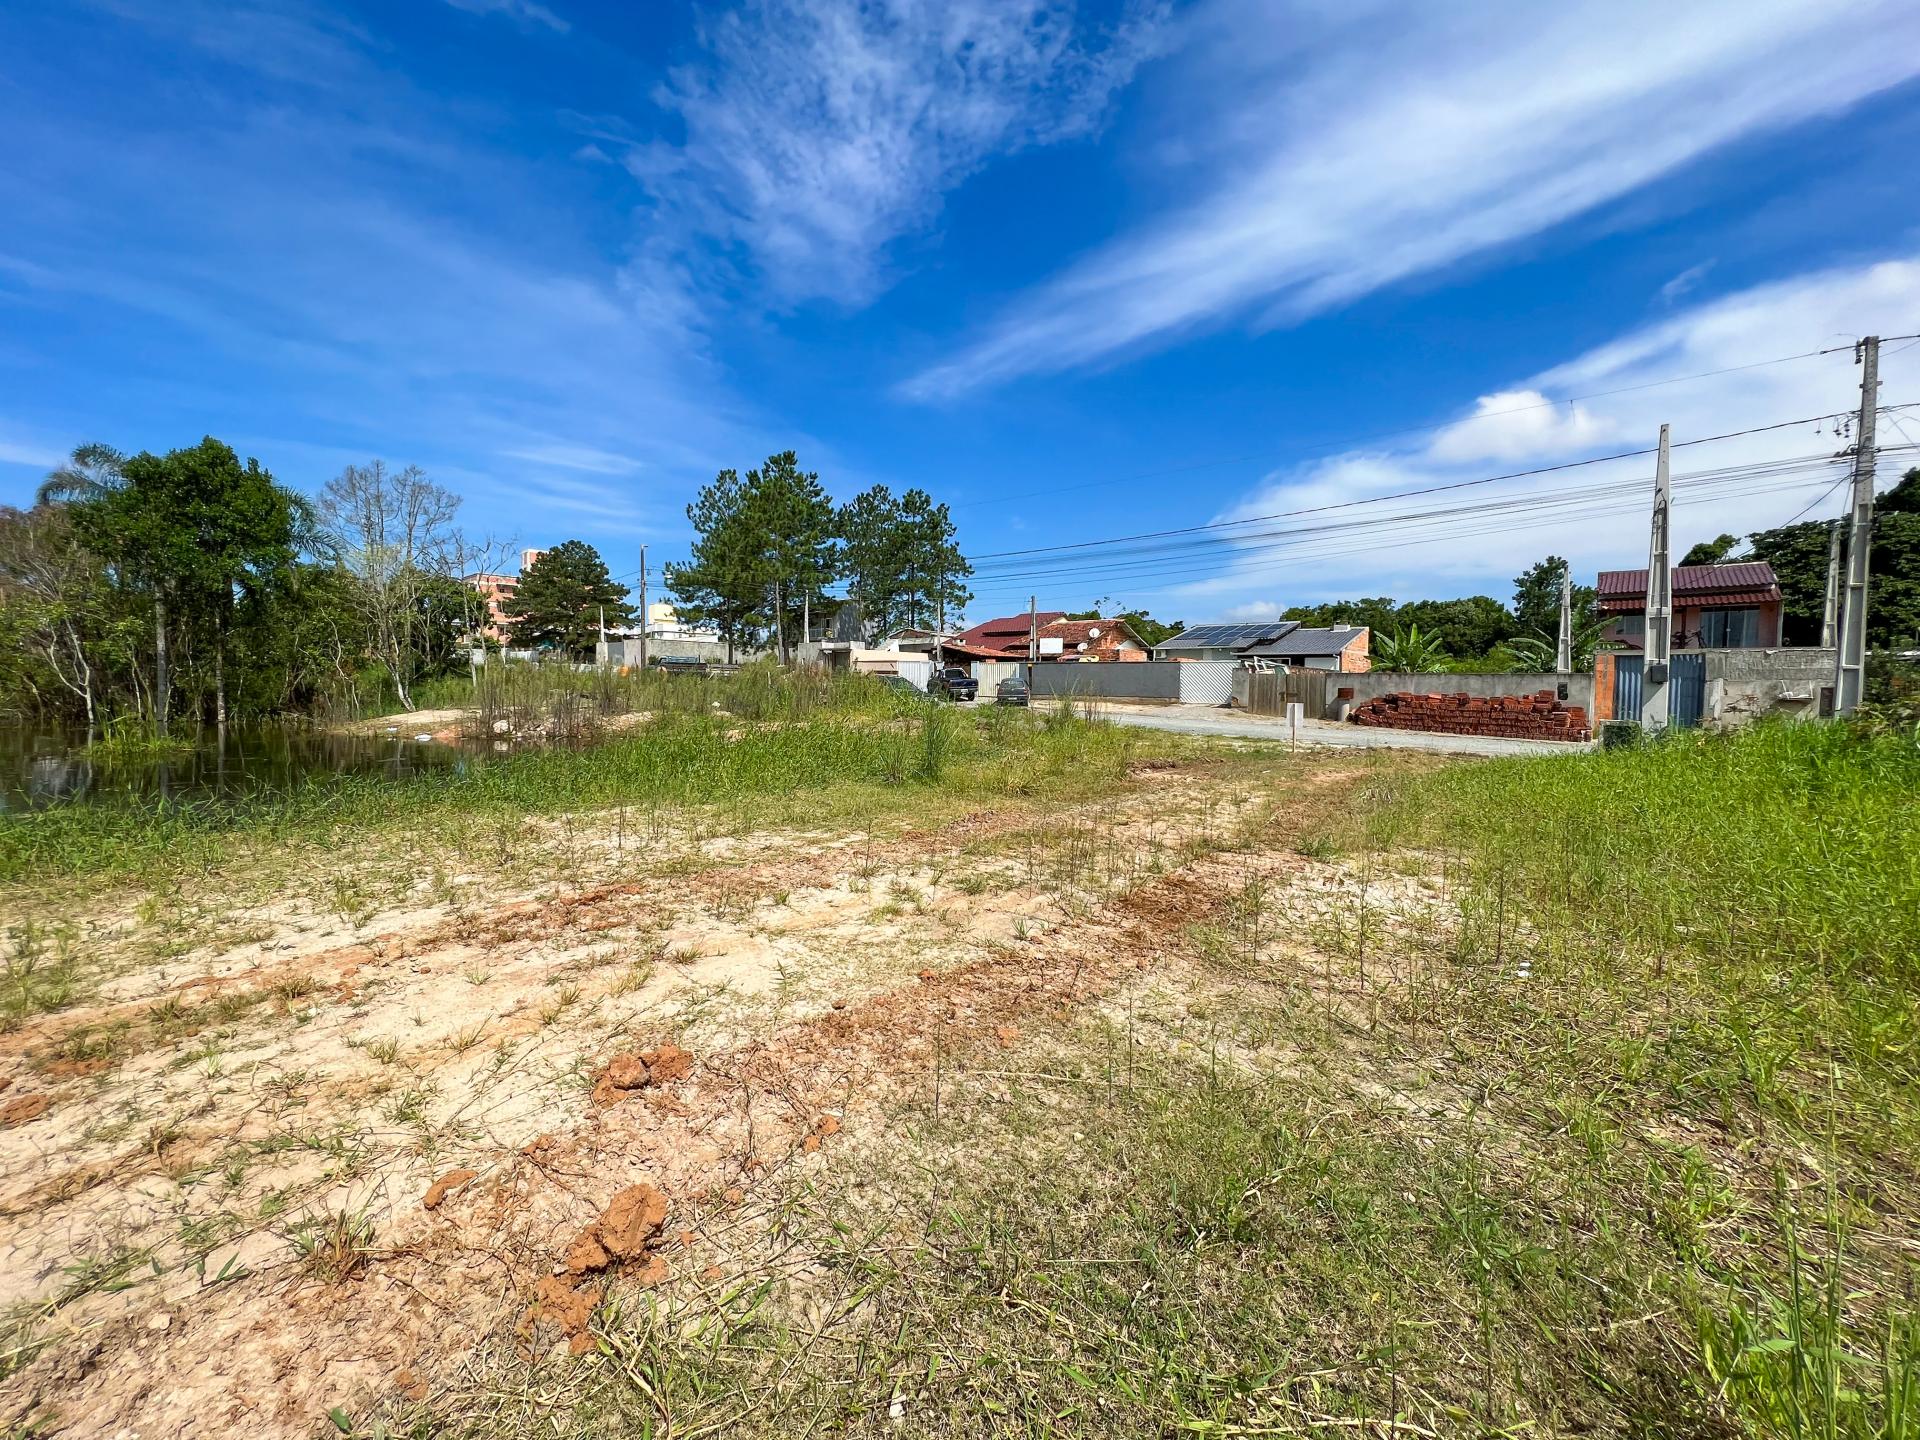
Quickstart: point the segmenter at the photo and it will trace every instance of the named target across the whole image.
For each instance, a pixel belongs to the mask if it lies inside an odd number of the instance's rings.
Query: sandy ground
[[[983,810],[898,836],[820,831],[645,842],[596,820],[560,821],[574,883],[512,886],[481,868],[422,881],[389,908],[344,919],[305,888],[204,897],[190,912],[159,897],[77,898],[42,931],[86,950],[89,982],[76,1002],[0,1036],[0,1302],[10,1321],[0,1427],[56,1416],[63,1436],[309,1435],[336,1404],[354,1413],[388,1395],[422,1396],[483,1342],[580,1349],[590,1312],[613,1289],[715,1277],[754,1189],[799,1167],[827,1164],[846,1133],[881,1124],[881,1096],[937,1072],[944,1056],[1019,1047],[1023,1028],[1096,1000],[1156,955],[1160,938],[1247,883],[1244,859],[1222,868],[1215,841],[1241,827],[1298,824],[1302,795],[1345,778],[1328,760],[1282,764],[1264,787],[1152,763],[1123,797],[1069,811]],[[1340,889],[1340,869],[1279,847],[1261,863],[1287,871],[1295,895]]]

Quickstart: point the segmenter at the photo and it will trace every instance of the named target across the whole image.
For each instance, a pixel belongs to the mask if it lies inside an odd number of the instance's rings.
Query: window
[[[1758,644],[1759,612],[1756,608],[1741,609],[1707,610],[1700,612],[1699,620],[1700,646],[1704,648],[1750,648]]]
[[[1617,617],[1612,624],[1614,638],[1632,641],[1638,643],[1644,641],[1645,625],[1645,614],[1630,614]]]

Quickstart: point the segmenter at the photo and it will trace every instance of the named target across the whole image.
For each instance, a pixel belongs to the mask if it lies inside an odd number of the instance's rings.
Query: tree
[[[75,528],[89,548],[153,591],[156,644],[156,717],[160,731],[166,730],[172,676],[168,673],[167,640],[170,622],[193,628],[210,637],[215,721],[223,728],[228,721],[227,658],[236,605],[242,596],[282,582],[311,526],[307,502],[279,485],[254,458],[242,463],[230,447],[208,436],[199,445],[158,455],[144,451],[112,467],[101,466],[100,482],[72,504]],[[58,471],[48,484],[68,484]]]
[[[1908,649],[1920,644],[1920,468],[1907,470],[1900,483],[1875,499],[1869,556],[1868,645],[1876,649]],[[1772,566],[1784,599],[1784,640],[1790,644],[1818,644],[1823,619],[1831,526],[1845,521],[1807,521],[1749,535],[1753,556]]]
[[[925,491],[915,488],[896,498],[886,486],[874,486],[841,508],[836,519],[849,593],[878,634],[905,625],[940,628],[959,620],[972,595],[964,582],[973,571],[956,543],[955,530],[947,505],[935,503]]]
[[[373,653],[390,676],[399,704],[412,711],[411,682],[420,669],[418,659],[423,648],[421,596],[434,577],[445,573],[453,518],[461,502],[457,496],[430,481],[417,465],[392,473],[377,459],[366,466],[349,465],[323,489],[319,510],[321,534],[335,559],[358,580],[357,592]]]
[[[744,527],[751,543],[756,543],[772,591],[770,609],[782,661],[791,659],[790,637],[807,609],[808,599],[834,580],[837,547],[834,509],[815,472],[800,471],[795,452],[789,451],[770,456],[760,469],[748,471],[742,495]]]
[[[768,597],[770,574],[760,537],[754,534],[746,503],[747,491],[736,469],[721,470],[686,509],[697,535],[688,563],[669,563],[665,568],[666,582],[685,621],[711,624],[726,642],[730,662],[741,645],[750,643],[758,631],[758,608]]]
[[[77,541],[66,505],[42,502],[27,512],[0,506],[0,607],[5,613],[4,647],[15,662],[0,694],[30,693],[42,699],[49,688],[66,691],[78,701],[89,733],[95,728],[104,677],[101,673],[106,639],[116,620],[112,589],[101,562]]]
[[[1514,634],[1514,619],[1508,609],[1490,596],[1480,595],[1455,599],[1415,601],[1402,605],[1395,616],[1395,626],[1416,626],[1422,631],[1433,635],[1446,649],[1451,656],[1464,658],[1485,656]]]
[[[613,581],[599,552],[586,542],[571,539],[543,552],[520,577],[515,596],[516,616],[509,622],[508,633],[515,645],[556,650],[577,658],[592,656],[604,614],[606,624],[630,624],[635,612],[626,602],[627,588]]]
[[[1383,670],[1414,673],[1438,672],[1448,669],[1448,655],[1445,647],[1434,634],[1423,633],[1416,623],[1406,629],[1375,637],[1373,658]]]
[[[1548,556],[1514,579],[1515,590],[1512,610],[1518,636],[1558,641],[1560,593],[1562,575],[1569,567],[1569,562],[1558,556]],[[1599,619],[1597,591],[1593,586],[1574,584],[1571,597],[1574,630],[1578,631]]]
[[[1740,545],[1740,537],[1729,534],[1722,534],[1713,540],[1696,543],[1683,556],[1678,563],[1683,566],[1702,566],[1719,564],[1730,558]]]

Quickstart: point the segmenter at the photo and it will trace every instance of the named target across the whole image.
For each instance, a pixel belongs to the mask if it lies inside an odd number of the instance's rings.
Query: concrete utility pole
[[[1556,652],[1556,670],[1562,674],[1570,674],[1573,668],[1572,649],[1571,562],[1563,565],[1561,585],[1558,638]]]
[[[647,546],[643,543],[640,547],[639,591],[640,629],[640,666],[644,675],[648,657],[648,631],[649,623],[647,597]]]
[[[1028,681],[1030,694],[1034,673],[1034,668],[1037,663],[1038,653],[1037,595],[1030,597],[1030,623]]]
[[[1859,342],[1857,357],[1862,366],[1861,398],[1855,450],[1850,519],[1846,558],[1846,586],[1840,611],[1834,704],[1835,715],[1850,714],[1862,700],[1864,686],[1869,560],[1876,463],[1875,422],[1877,405],[1879,337],[1870,335]]]
[[[1645,611],[1641,714],[1642,728],[1657,733],[1665,729],[1670,720],[1669,677],[1671,654],[1672,613],[1669,544],[1670,483],[1669,470],[1669,425],[1663,424],[1660,429],[1650,539],[1650,550]]]
[[[1842,549],[1842,526],[1840,520],[1829,521],[1830,539],[1827,574],[1825,586],[1822,627],[1820,644],[1824,648],[1833,648],[1837,645],[1839,595]]]

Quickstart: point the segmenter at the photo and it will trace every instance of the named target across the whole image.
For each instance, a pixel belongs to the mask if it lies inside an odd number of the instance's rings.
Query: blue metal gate
[[[1614,696],[1612,714],[1618,720],[1638,722],[1641,710],[1643,657],[1636,655],[1616,654],[1615,659]]]
[[[1705,688],[1705,656],[1698,654],[1675,654],[1670,660],[1668,698],[1670,724],[1680,729],[1699,726],[1703,717]],[[1614,717],[1625,720],[1639,720],[1642,702],[1644,657],[1621,654],[1615,657]]]
[[[1672,657],[1670,671],[1669,703],[1671,723],[1680,728],[1691,728],[1700,725],[1703,716],[1705,688],[1705,656],[1698,654],[1679,654]]]

